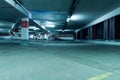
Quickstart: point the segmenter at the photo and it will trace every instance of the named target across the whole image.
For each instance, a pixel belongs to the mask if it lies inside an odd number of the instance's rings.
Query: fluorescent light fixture
[[[36,27],[29,27],[29,29],[34,29]]]
[[[70,29],[61,30],[63,29],[59,29],[54,31],[75,31]]]
[[[71,20],[79,20],[80,18],[81,17],[77,15],[73,15],[72,17],[71,15]]]
[[[0,32],[9,32],[9,29],[0,29]]]
[[[72,15],[71,18],[71,20],[81,20],[85,19],[85,15],[77,14],[76,15]]]
[[[49,27],[54,28],[55,27],[55,23],[54,22],[46,21],[44,24],[45,27]]]
[[[46,24],[46,27],[49,27],[54,28],[56,26],[53,24]]]
[[[44,29],[45,29],[45,26],[42,25],[41,27]]]
[[[39,30],[39,28],[32,26],[30,27],[28,28],[30,29]]]
[[[34,28],[34,30],[39,30],[39,28]]]
[[[54,22],[46,21],[45,24],[54,24]]]
[[[71,17],[67,18],[67,22],[69,22],[71,18],[69,18]]]
[[[30,38],[33,38],[34,36],[35,35],[30,35]]]
[[[4,22],[0,22],[0,26],[12,26],[16,23],[12,23]]]

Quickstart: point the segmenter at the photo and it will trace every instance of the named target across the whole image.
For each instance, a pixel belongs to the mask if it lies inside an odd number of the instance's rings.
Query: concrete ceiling
[[[22,0],[23,4],[28,10],[33,11],[56,11],[65,12],[69,9],[72,2],[72,0]],[[34,5],[34,6],[33,7],[33,5]]]
[[[76,8],[73,14],[71,19],[66,28],[66,29],[70,30],[69,29],[75,30],[83,27],[87,25],[98,18],[115,9],[120,6],[120,0],[79,0],[79,3]],[[39,14],[40,17],[36,17],[42,20],[40,21],[45,21],[49,20],[50,16],[46,18],[44,18],[44,20],[43,19],[44,16],[46,16],[46,14],[41,14],[41,12],[45,11],[48,12],[65,12],[67,14],[71,6],[73,0],[23,0],[23,4],[27,9],[31,11],[35,11],[40,12],[40,16]],[[67,18],[68,17],[64,14],[60,14],[59,13],[60,17],[64,17],[62,21],[60,21],[64,23]],[[56,30],[61,28],[62,29],[64,25],[63,25],[60,26],[59,24],[58,28],[53,28]],[[51,17],[55,19],[54,20],[53,22],[55,21],[61,22],[59,21],[57,19],[57,17],[53,16]],[[48,16],[49,14],[49,13],[47,14]]]
[[[22,2],[25,7],[30,11],[32,12],[33,16],[32,18],[35,20],[40,20],[41,24],[43,25],[47,23],[52,23],[56,25],[56,27],[54,28],[50,28],[46,27],[47,30],[56,31],[54,30],[62,29],[64,27],[68,14],[68,12],[71,6],[73,0],[23,0]]]
[[[18,0],[24,7],[30,11],[33,15],[32,19],[35,20],[39,20],[42,26],[48,22],[54,23],[57,26],[54,28],[50,28],[46,27],[47,30],[54,31],[56,32],[57,31],[59,32],[60,31],[65,27],[65,29],[67,30],[65,31],[74,31],[87,25],[100,17],[117,8],[120,6],[120,0],[79,0],[79,2],[75,9],[74,10],[72,15],[71,18],[70,22],[68,23],[66,27],[65,26],[66,25],[66,21],[68,16],[69,16],[69,12],[72,4],[74,0]],[[0,0],[0,11],[1,13],[0,20],[9,21],[7,22],[15,23],[19,19],[25,16],[13,7],[5,2],[4,0]],[[34,25],[34,23],[31,24]]]
[[[3,0],[0,0],[0,13],[1,17],[0,15],[0,20],[3,20],[11,22],[16,22],[17,19],[24,16],[24,15],[17,10],[13,7],[7,3]]]
[[[0,0],[0,33],[9,33],[12,28],[13,28],[15,24],[20,18],[24,17],[24,15],[17,10],[12,6],[7,3],[3,0]]]
[[[83,27],[85,27],[87,25],[100,17],[102,17],[104,15],[117,8],[120,7],[120,0],[80,0],[78,5],[76,9],[73,14],[73,16],[70,23],[69,22],[69,26],[66,28],[70,29],[68,28],[74,29],[72,28],[77,29]]]

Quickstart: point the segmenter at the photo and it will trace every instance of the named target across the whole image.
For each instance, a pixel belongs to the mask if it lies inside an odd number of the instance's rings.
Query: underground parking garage
[[[120,51],[119,53],[120,45],[120,26],[119,28],[120,20],[120,0],[90,0],[92,1],[84,0],[0,0],[0,80],[120,80],[120,62],[119,64],[120,58]]]

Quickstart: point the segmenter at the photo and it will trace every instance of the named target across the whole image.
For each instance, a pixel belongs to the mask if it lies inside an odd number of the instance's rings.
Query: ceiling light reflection
[[[79,15],[73,15],[71,16],[71,20],[81,20],[85,18],[85,16],[83,15],[77,14]]]

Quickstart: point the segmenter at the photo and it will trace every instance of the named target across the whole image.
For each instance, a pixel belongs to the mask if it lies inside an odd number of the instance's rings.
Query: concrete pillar
[[[73,36],[74,34],[74,40],[78,39],[77,38],[76,33],[78,32],[74,32]]]
[[[83,31],[81,29],[80,34],[80,40],[83,40]]]
[[[92,27],[89,27],[88,30],[88,40],[92,40]]]
[[[80,34],[78,30],[76,33],[75,31],[75,40],[79,40],[80,38]]]
[[[14,28],[14,33],[15,33],[13,37],[13,39],[19,39],[19,33],[18,28]]]
[[[115,21],[114,17],[110,19],[109,26],[109,38],[110,40],[114,40],[115,36]]]
[[[29,18],[24,18],[22,19],[21,30],[21,40],[28,40],[29,38]]]
[[[104,32],[103,36],[104,40],[108,40],[108,20],[105,20],[104,22],[103,29],[104,31],[103,34]]]
[[[21,45],[26,46],[30,43],[28,42],[29,38],[29,18],[23,18],[21,24],[22,22],[21,27]]]
[[[77,41],[78,37],[78,32],[75,32],[75,38]]]

